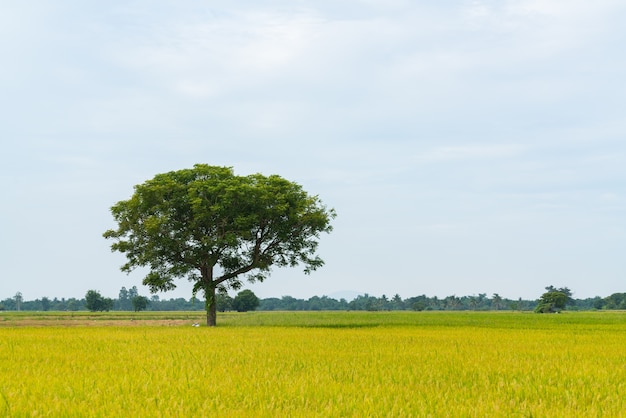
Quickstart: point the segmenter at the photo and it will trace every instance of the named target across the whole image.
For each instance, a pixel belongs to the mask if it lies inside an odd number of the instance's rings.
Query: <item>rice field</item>
[[[33,316],[0,314],[0,417],[110,417],[114,416],[157,417],[219,416],[228,417],[626,417],[626,312],[566,313],[559,315],[540,315],[528,313],[371,312],[260,312],[243,314],[224,314],[218,318],[218,328],[192,327],[197,314],[184,313],[175,321],[165,313],[155,314],[88,316],[89,326],[73,326],[66,314],[47,314],[33,325],[17,326]]]

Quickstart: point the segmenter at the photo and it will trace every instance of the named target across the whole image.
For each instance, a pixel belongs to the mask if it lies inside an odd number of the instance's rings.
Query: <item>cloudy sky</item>
[[[278,174],[301,185],[338,212],[333,233],[322,237],[320,253],[327,266],[307,277],[298,269],[276,270],[267,282],[248,286],[260,297],[331,295],[348,291],[390,296],[499,294],[511,298],[538,298],[546,285],[567,286],[580,298],[626,291],[626,26],[626,3],[620,0],[482,0],[420,1],[387,0],[147,1],[24,0],[0,2],[0,178],[3,196],[0,211],[0,300],[21,291],[27,301],[42,297],[82,297],[90,288],[116,298],[120,287],[137,285],[143,295],[142,272],[120,273],[123,255],[111,252],[102,232],[114,226],[109,207],[131,195],[133,186],[163,172],[191,167],[195,163],[232,166],[237,174]],[[177,290],[159,296],[189,298],[192,290],[185,280]]]

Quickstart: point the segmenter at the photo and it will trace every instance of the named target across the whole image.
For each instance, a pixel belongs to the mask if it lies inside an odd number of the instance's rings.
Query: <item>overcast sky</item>
[[[137,285],[141,294],[149,295],[140,272],[121,274],[122,254],[111,252],[102,232],[115,226],[108,208],[132,195],[133,187],[158,173],[191,167],[196,163],[232,166],[237,174],[277,174],[298,183],[338,212],[333,233],[322,236],[319,251],[327,265],[308,277],[299,269],[276,270],[266,282],[249,286],[259,297],[331,295],[344,291],[403,297],[487,294],[537,299],[546,285],[567,286],[580,298],[626,291],[626,4],[621,0],[498,0],[406,1],[400,0],[144,1],[0,1],[0,180],[3,188],[0,215],[0,300],[22,292],[26,301],[42,297],[83,297],[89,288],[116,298],[120,288]],[[179,288],[160,297],[191,297],[191,285],[181,279]]]

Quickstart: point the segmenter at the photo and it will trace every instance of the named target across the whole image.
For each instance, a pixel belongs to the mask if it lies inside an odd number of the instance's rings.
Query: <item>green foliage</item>
[[[241,312],[254,311],[259,305],[260,301],[258,297],[250,290],[246,289],[239,292],[232,302],[232,306],[236,311]]]
[[[148,298],[144,296],[134,296],[131,301],[134,311],[137,312],[145,310],[148,306],[149,302]]]
[[[134,306],[132,301],[135,297],[139,296],[138,291],[136,286],[134,286],[127,290],[126,287],[122,287],[119,292],[118,298],[115,304],[116,309],[121,310],[134,310]]]
[[[617,309],[626,310],[626,293],[614,293],[606,298],[602,301],[598,302],[595,306],[606,307],[606,309]]]
[[[109,298],[105,298],[97,291],[93,290],[89,290],[86,294],[85,299],[85,305],[87,309],[93,312],[98,311],[110,311],[113,307],[113,300]]]
[[[17,310],[20,311],[23,300],[23,296],[21,292],[17,292],[14,298]]]
[[[130,310],[131,306],[131,301],[129,295],[129,293],[126,287],[122,287],[118,295],[118,299],[116,304],[116,308],[120,310]]]
[[[217,311],[222,312],[228,311],[232,309],[233,309],[233,298],[232,298],[225,292],[219,292],[216,296],[216,307]]]
[[[425,303],[420,301],[416,301],[411,305],[411,309],[415,311],[422,311],[427,308],[426,307]]]
[[[547,292],[540,297],[539,302],[535,310],[536,313],[554,313],[559,312],[565,308],[568,302],[572,301],[571,296],[571,291],[567,287],[558,289],[551,286],[546,287]]]
[[[85,305],[87,309],[93,312],[100,310],[100,306],[102,298],[101,294],[97,291],[93,290],[88,290],[85,296]]]
[[[120,201],[110,209],[118,226],[116,230],[107,230],[103,237],[114,240],[111,249],[125,254],[128,260],[121,269],[128,272],[138,267],[146,267],[150,270],[142,282],[153,292],[170,290],[176,287],[173,279],[186,278],[194,283],[193,293],[203,292],[206,300],[207,324],[215,325],[216,289],[240,289],[242,274],[250,281],[262,281],[269,276],[271,267],[293,267],[302,263],[307,274],[324,264],[316,254],[320,233],[332,231],[330,220],[336,216],[334,210],[326,208],[317,196],[310,196],[299,185],[275,175],[267,177],[260,174],[236,176],[231,168],[197,164],[194,168],[160,174],[142,184],[135,186],[135,192],[129,200]]]
[[[501,308],[502,302],[503,301],[501,296],[498,293],[494,293],[492,296],[492,305],[495,310],[499,310]]]

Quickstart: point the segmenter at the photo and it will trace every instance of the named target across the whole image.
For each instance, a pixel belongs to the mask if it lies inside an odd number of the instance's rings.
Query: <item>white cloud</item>
[[[302,15],[291,15],[251,12],[218,17],[206,16],[206,20],[190,24],[182,22],[168,23],[159,33],[149,34],[147,38],[127,48],[123,45],[111,51],[121,66],[143,73],[177,92],[194,97],[213,97],[247,89],[260,83],[275,80],[290,69],[297,68],[306,58],[306,51],[315,37],[320,22],[313,17]]]
[[[229,2],[221,4],[194,2],[113,1],[89,4],[75,0],[49,5],[44,2],[0,6],[0,51],[4,56],[0,82],[3,87],[3,179],[13,225],[29,224],[20,214],[37,212],[39,191],[46,191],[46,210],[38,224],[51,245],[58,239],[59,248],[79,242],[93,249],[104,247],[98,229],[111,223],[106,206],[132,192],[132,185],[160,172],[203,162],[235,166],[237,172],[277,173],[302,183],[339,211],[336,231],[321,242],[333,261],[310,282],[311,293],[329,293],[316,282],[346,287],[344,280],[364,284],[360,291],[377,292],[381,276],[389,277],[387,293],[398,291],[407,296],[429,290],[433,292],[494,291],[514,296],[534,295],[552,277],[563,274],[584,285],[583,271],[600,271],[608,277],[605,288],[619,286],[624,267],[607,255],[615,254],[623,224],[624,136],[626,129],[623,116],[624,6],[618,1],[503,0],[419,3],[402,0]],[[40,263],[58,270],[64,294],[46,296],[81,296],[85,274],[63,258],[46,258]],[[108,283],[120,263],[106,251],[86,254],[75,253],[106,273],[89,283]],[[15,249],[2,275],[19,276],[27,257]],[[30,245],[17,228],[6,228],[6,241],[16,248]],[[32,270],[26,297],[37,297],[39,271]],[[408,271],[400,259],[418,259],[418,271]],[[283,289],[269,281],[262,286],[270,297]],[[71,221],[80,218],[80,227],[69,230],[56,220]],[[607,256],[585,259],[592,246]],[[554,247],[561,250],[559,260],[549,260]],[[498,289],[481,288],[499,281],[507,276]],[[591,285],[575,290],[583,295],[592,290]],[[376,257],[381,263],[364,263]]]

